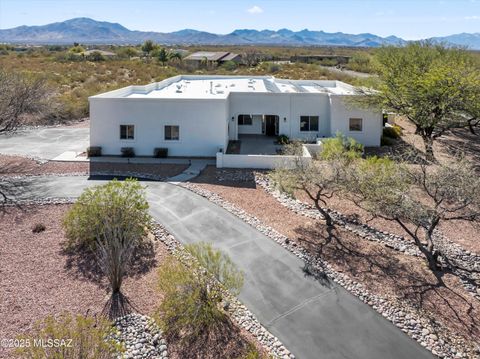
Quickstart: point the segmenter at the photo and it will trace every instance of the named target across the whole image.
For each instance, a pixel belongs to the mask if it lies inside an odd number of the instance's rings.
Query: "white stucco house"
[[[230,140],[241,140],[244,135],[269,136],[286,135],[290,138],[314,141],[318,138],[335,136],[338,131],[355,139],[366,146],[379,146],[382,130],[382,113],[353,107],[345,101],[346,97],[355,95],[353,86],[337,81],[313,80],[288,80],[271,77],[219,76],[185,76],[181,75],[144,86],[131,86],[90,97],[90,146],[101,146],[103,155],[119,155],[122,147],[133,147],[137,156],[152,156],[154,148],[168,148],[168,156],[209,157],[225,151]]]

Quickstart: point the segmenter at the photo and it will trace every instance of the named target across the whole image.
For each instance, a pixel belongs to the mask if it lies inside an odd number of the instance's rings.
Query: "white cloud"
[[[246,10],[250,13],[253,14],[258,14],[263,13],[263,9],[260,7],[256,5],[254,5],[254,6]]]
[[[472,15],[474,16],[467,16],[463,18],[466,20],[480,20],[480,16],[476,15]]]

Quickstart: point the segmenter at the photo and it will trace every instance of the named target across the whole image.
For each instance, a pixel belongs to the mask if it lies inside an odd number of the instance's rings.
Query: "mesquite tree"
[[[375,216],[396,222],[414,242],[420,251],[425,257],[431,270],[437,271],[441,268],[438,259],[441,254],[436,248],[435,231],[442,222],[455,221],[480,221],[480,178],[474,167],[463,158],[453,163],[428,166],[424,164],[418,165],[409,165],[395,162],[389,159],[380,159],[373,157],[366,160],[357,162],[352,168],[348,177],[349,181],[345,189],[350,197],[356,204],[365,209]]]
[[[375,56],[376,70],[379,75],[380,85],[376,92],[359,89],[359,93],[366,96],[357,96],[357,102],[370,106],[374,105],[384,110],[389,110],[404,116],[416,126],[416,133],[422,137],[425,146],[426,158],[430,161],[434,161],[433,146],[434,140],[453,128],[471,128],[477,124],[478,109],[471,105],[480,103],[480,62],[468,52],[462,49],[448,48],[442,45],[425,42],[414,42],[402,47],[387,46],[377,50]]]

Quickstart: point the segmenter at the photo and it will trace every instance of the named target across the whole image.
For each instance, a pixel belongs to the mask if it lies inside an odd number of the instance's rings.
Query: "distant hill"
[[[236,30],[229,34],[216,34],[190,29],[167,33],[138,31],[132,31],[117,23],[98,21],[88,18],[75,18],[65,21],[39,26],[22,26],[10,29],[0,30],[0,42],[30,44],[70,44],[74,42],[89,44],[137,44],[149,39],[162,44],[169,45],[193,44],[216,45],[279,45],[302,46],[326,46],[378,47],[384,44],[395,45],[403,44],[407,41],[395,36],[383,37],[368,33],[358,34],[348,34],[340,32],[330,33],[319,31],[312,31],[307,29],[295,32],[288,29],[282,29],[277,31],[269,30],[258,30],[242,29]],[[480,49],[480,33],[470,34],[464,33],[445,37],[433,38],[437,41],[443,41],[476,49]]]

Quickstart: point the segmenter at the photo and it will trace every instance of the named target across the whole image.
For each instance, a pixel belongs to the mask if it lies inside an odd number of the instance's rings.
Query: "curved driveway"
[[[153,217],[167,228],[177,239],[186,244],[201,241],[209,241],[227,253],[245,273],[245,283],[239,298],[256,316],[263,325],[276,336],[300,359],[338,359],[342,358],[375,359],[434,358],[431,354],[372,309],[339,286],[328,287],[309,277],[305,277],[302,268],[304,262],[235,216],[205,199],[185,189],[167,183],[153,182],[144,182]],[[38,177],[28,181],[28,186],[18,189],[17,196],[22,199],[49,197],[77,197],[85,187],[103,183],[102,181],[89,181],[84,177]]]

